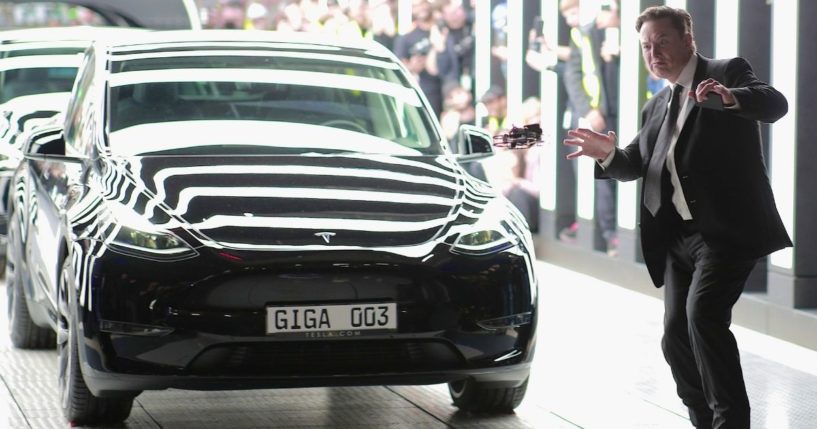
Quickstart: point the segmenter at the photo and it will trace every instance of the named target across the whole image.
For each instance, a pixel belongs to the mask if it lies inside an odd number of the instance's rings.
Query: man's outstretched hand
[[[568,138],[563,140],[563,144],[571,146],[576,146],[578,149],[574,152],[567,155],[567,159],[575,159],[581,156],[588,156],[599,161],[603,161],[616,148],[616,135],[612,130],[606,134],[599,133],[585,128],[580,128],[568,131]]]

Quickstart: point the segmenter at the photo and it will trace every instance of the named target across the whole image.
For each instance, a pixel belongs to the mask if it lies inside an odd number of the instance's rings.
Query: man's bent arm
[[[615,179],[621,181],[629,181],[637,179],[642,175],[642,161],[638,143],[640,131],[631,143],[623,149],[615,148],[611,154],[613,158],[604,160],[609,162],[596,163],[595,170],[595,177],[598,179]]]
[[[784,116],[788,110],[788,104],[785,96],[771,86],[757,78],[748,62],[742,58],[738,57],[730,61],[726,74],[730,77],[731,82],[726,83],[739,105],[739,107],[734,113],[744,118],[767,123],[772,123]]]

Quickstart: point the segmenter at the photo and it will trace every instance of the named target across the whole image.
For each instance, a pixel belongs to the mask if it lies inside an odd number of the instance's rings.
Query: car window
[[[81,54],[85,48],[75,47],[62,47],[27,49],[10,44],[3,46],[0,50],[0,104],[18,97],[39,94],[62,92],[70,92],[77,72]]]
[[[340,55],[322,54],[306,58],[303,54],[285,52],[272,55],[259,51],[252,55],[189,55],[130,59],[116,62],[112,68],[109,108],[110,141],[114,154],[120,149],[132,154],[132,149],[117,148],[115,132],[131,127],[162,123],[200,121],[256,121],[308,125],[312,128],[298,128],[308,133],[333,133],[328,128],[343,130],[350,139],[353,133],[375,138],[382,146],[350,147],[346,150],[388,153],[410,149],[415,153],[440,154],[439,137],[416,91],[407,81],[401,70],[393,62],[371,58],[348,58]],[[209,146],[212,152],[230,152],[229,146],[243,144],[240,138],[232,142],[190,142],[191,150],[203,151],[202,146]],[[292,153],[292,145],[276,146],[280,139],[268,138],[267,151]],[[300,149],[321,152],[343,150],[330,141],[323,147],[313,147]],[[176,142],[168,142],[168,147],[180,152]]]
[[[0,89],[0,103],[4,103],[14,98],[30,95],[60,92],[70,92],[77,72],[77,68],[71,67],[53,67],[49,68],[30,68],[10,70],[5,71]]]
[[[7,58],[41,56],[46,55],[50,56],[55,55],[72,55],[81,54],[85,48],[57,48],[23,49],[13,49],[13,47],[7,49],[5,56]]]

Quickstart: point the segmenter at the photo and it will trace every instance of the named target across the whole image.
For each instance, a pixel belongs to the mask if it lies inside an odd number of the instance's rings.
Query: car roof
[[[112,40],[124,37],[131,37],[139,33],[146,33],[148,30],[138,28],[116,27],[105,27],[76,26],[72,27],[45,27],[0,31],[0,45],[23,43],[66,41],[75,41],[82,42],[86,45],[95,40],[102,39]]]
[[[228,44],[238,47],[262,44],[279,45],[274,47],[288,48],[315,49],[333,49],[363,51],[370,55],[382,57],[392,57],[391,51],[375,41],[362,38],[339,38],[331,35],[301,32],[282,32],[258,30],[173,30],[144,33],[133,39],[103,40],[98,40],[94,43],[99,47],[103,46],[112,53],[133,51],[137,50],[141,52],[152,51],[158,52],[183,48],[195,49],[208,46],[221,46]]]

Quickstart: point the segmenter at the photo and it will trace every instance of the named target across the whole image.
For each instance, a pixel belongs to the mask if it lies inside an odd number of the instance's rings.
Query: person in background
[[[441,16],[436,26],[432,28],[430,35],[433,49],[429,56],[429,70],[436,70],[436,74],[442,77],[444,83],[453,80],[470,91],[472,85],[473,61],[474,54],[473,50],[474,38],[468,18],[468,13],[462,0],[443,0],[441,11]]]
[[[541,146],[535,145],[525,149],[510,149],[498,150],[496,154],[504,174],[500,175],[496,183],[505,197],[517,207],[525,218],[532,233],[538,231],[539,208],[539,196],[540,164]],[[535,97],[528,97],[522,104],[523,125],[536,124],[541,123],[541,108],[539,99]]]
[[[372,39],[388,48],[388,49],[393,50],[397,32],[396,20],[394,13],[394,5],[392,0],[371,0],[367,9],[367,21],[371,24],[365,33],[365,37]]]
[[[323,18],[321,28],[322,32],[335,36],[342,39],[346,38],[350,38],[354,39],[363,37],[363,31],[359,21],[353,18],[355,16],[359,17],[358,7],[361,7],[359,0],[352,2],[351,1],[343,5],[336,0],[332,0],[327,3],[328,9],[326,14]]]
[[[455,151],[459,151],[462,137],[459,133],[460,126],[464,124],[474,125],[476,118],[476,111],[471,93],[455,81],[450,81],[445,83],[443,90],[445,95],[445,109],[441,117],[441,124],[446,138]],[[462,164],[463,168],[474,177],[487,182],[487,176],[482,161],[475,161]]]
[[[265,30],[269,28],[268,17],[268,11],[264,4],[253,2],[248,4],[245,15],[246,17],[244,27],[246,29]]]
[[[416,79],[438,118],[442,112],[442,82],[436,71],[427,69],[427,60],[432,47],[429,37],[431,30],[435,25],[432,4],[426,0],[414,0],[412,6],[413,29],[409,32],[396,38],[394,46],[394,53],[404,64],[412,75]]]
[[[501,86],[493,85],[481,96],[480,101],[484,106],[487,112],[483,127],[489,134],[494,135],[510,128],[507,122],[507,98],[504,90]]]
[[[666,79],[672,86],[659,91],[642,109],[642,128],[628,146],[619,149],[615,132],[600,133],[587,128],[572,130],[564,143],[578,148],[569,157],[587,156],[597,161],[596,176],[624,180],[642,179],[640,224],[642,253],[654,286],[664,286],[665,315],[662,348],[677,386],[677,393],[687,407],[692,424],[698,428],[749,429],[751,413],[736,341],[730,329],[733,308],[759,258],[793,245],[778,213],[763,157],[759,122],[773,123],[788,113],[788,101],[779,91],[756,77],[745,58],[709,59],[697,53],[691,16],[683,9],[662,6],[646,8],[636,20],[644,62],[655,76]]]
[[[492,67],[491,74],[495,73],[502,78],[497,80],[503,82],[507,81],[508,40],[508,9],[506,0],[500,0],[493,8],[491,12],[491,25],[492,31],[491,46]]]
[[[646,98],[647,100],[651,98],[666,86],[667,86],[666,80],[656,76],[652,73],[648,71],[646,79]]]
[[[572,112],[576,110],[572,106],[565,87],[564,76],[565,65],[570,56],[571,50],[569,45],[558,45],[536,34],[544,34],[544,29],[534,28],[529,35],[529,48],[526,54],[526,63],[535,70],[542,72],[552,72],[557,74],[560,79],[559,92],[559,100],[565,100],[564,104],[560,106],[561,126],[557,140],[561,140],[569,129],[578,125]],[[566,157],[570,152],[568,147],[560,146],[558,150],[561,155],[557,161],[557,180],[560,196],[557,211],[556,229],[560,242],[575,243],[579,225],[576,221],[576,168]],[[580,24],[580,13],[578,0],[561,0],[559,4],[560,13],[569,29],[578,28]],[[534,25],[543,25],[541,20]]]
[[[448,81],[443,85],[444,101],[444,111],[441,117],[441,122],[446,138],[450,141],[456,138],[460,125],[465,124],[474,124],[476,116],[473,100],[472,93],[455,81]]]
[[[572,28],[570,33],[571,47],[571,54],[565,66],[564,80],[576,120],[575,125],[593,129],[599,132],[617,131],[617,120],[618,56],[612,57],[607,62],[602,56],[602,47],[604,43],[610,44],[619,42],[605,39],[607,32],[594,21],[582,26]],[[618,244],[616,214],[616,183],[611,180],[596,180],[595,185],[595,219],[597,236],[595,241],[602,243],[601,248],[611,256],[616,256]],[[604,25],[617,25],[617,19],[610,16],[617,16],[617,8],[606,11],[602,21]],[[578,0],[569,3],[581,7]]]
[[[304,15],[302,9],[296,1],[291,1],[290,3],[284,6],[276,18],[274,27],[277,31],[286,32],[303,31],[306,25]]]

